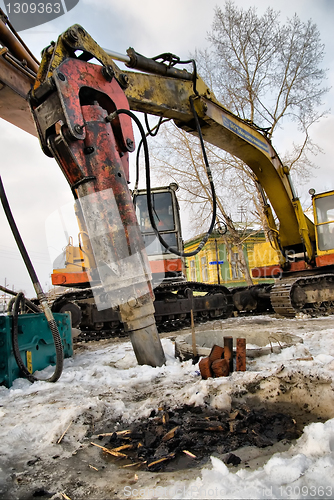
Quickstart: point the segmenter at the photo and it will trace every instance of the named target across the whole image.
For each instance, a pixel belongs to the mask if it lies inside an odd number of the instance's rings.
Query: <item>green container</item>
[[[32,373],[37,370],[42,370],[50,365],[55,365],[56,361],[56,353],[52,334],[44,314],[24,314],[18,316],[18,340],[21,357],[26,366]],[[11,332],[12,328],[12,316],[0,316],[0,385],[11,387],[15,379],[22,376],[18,367],[13,353]],[[73,351],[70,314],[54,313],[53,315],[57,325],[63,346],[65,358],[72,357]]]

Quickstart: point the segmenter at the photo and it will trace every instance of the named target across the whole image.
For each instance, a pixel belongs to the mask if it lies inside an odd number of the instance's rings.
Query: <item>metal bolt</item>
[[[138,303],[137,299],[135,297],[131,297],[130,299],[129,297],[128,304],[131,308],[132,308],[136,307]]]
[[[134,149],[134,143],[132,139],[128,138],[126,140],[126,144],[127,148],[129,151],[133,151]]]
[[[102,73],[104,77],[107,81],[111,82],[114,76],[114,71],[112,67],[110,66],[106,66],[102,67]]]
[[[119,77],[119,82],[122,87],[125,88],[127,87],[129,83],[129,79],[128,75],[124,74],[120,74]]]
[[[77,123],[74,127],[74,131],[78,134],[82,135],[83,133],[83,126],[82,126],[78,124]]]
[[[70,39],[74,42],[78,41],[78,37],[79,38],[77,33],[76,32],[73,28],[72,28],[68,30],[66,35],[68,39]]]
[[[66,79],[65,75],[63,73],[59,72],[57,74],[58,78],[62,81],[65,81]]]
[[[87,147],[84,149],[84,153],[87,155],[92,154],[94,151],[94,147],[88,147],[90,146]]]

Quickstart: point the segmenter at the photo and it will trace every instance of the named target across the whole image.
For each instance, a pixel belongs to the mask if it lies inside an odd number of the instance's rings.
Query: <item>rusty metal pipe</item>
[[[239,371],[246,371],[246,339],[244,338],[237,338],[236,345],[236,370]]]
[[[26,61],[28,67],[33,71],[37,73],[39,65],[28,51],[8,28],[4,22],[0,18],[0,41],[11,53],[14,57],[21,61]]]

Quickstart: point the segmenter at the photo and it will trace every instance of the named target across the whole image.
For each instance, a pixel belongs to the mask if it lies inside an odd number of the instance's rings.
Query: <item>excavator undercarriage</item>
[[[270,295],[272,305],[275,312],[286,317],[294,317],[298,314],[307,314],[311,316],[322,316],[334,313],[334,269],[332,273],[315,275],[314,273],[297,277],[284,278],[279,281],[272,287]]]
[[[231,292],[225,286],[183,281],[185,282],[164,283],[154,289],[155,299],[154,303],[156,324],[159,331],[168,331],[181,328],[190,324],[192,313],[195,323],[212,319],[224,319],[231,316],[234,308]],[[96,287],[80,290],[66,292],[54,301],[51,308],[53,312],[71,312],[72,318],[72,323],[74,327],[80,326],[81,333],[78,338],[85,340],[96,337],[96,332],[103,332],[103,339],[111,336],[124,334],[123,324],[117,308],[110,308],[99,311],[96,307],[94,296],[105,293],[103,287]]]

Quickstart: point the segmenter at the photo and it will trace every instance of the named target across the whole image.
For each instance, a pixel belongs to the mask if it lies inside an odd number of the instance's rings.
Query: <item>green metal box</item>
[[[23,361],[32,373],[37,370],[41,370],[50,365],[54,365],[56,361],[56,353],[52,334],[44,314],[23,314],[18,316],[18,339],[21,357]],[[20,377],[20,372],[13,353],[11,332],[12,328],[12,317],[0,315],[0,385],[11,387],[15,379]],[[73,351],[70,314],[55,313],[54,318],[57,324],[63,346],[65,358],[72,356]]]

